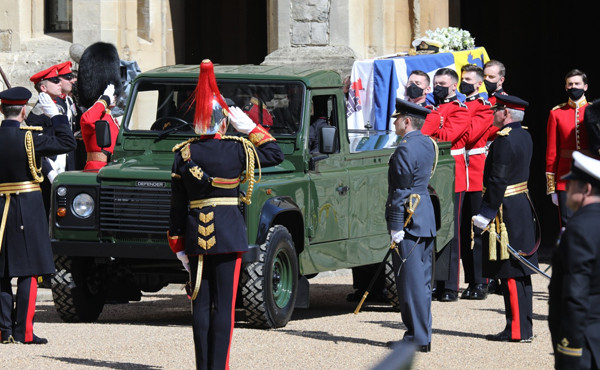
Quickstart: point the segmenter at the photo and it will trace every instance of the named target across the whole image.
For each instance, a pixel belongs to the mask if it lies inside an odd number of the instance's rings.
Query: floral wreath
[[[427,37],[442,44],[440,48],[440,52],[445,52],[467,50],[475,47],[475,40],[471,35],[469,31],[460,29],[456,27],[447,27],[445,28],[437,28],[434,30],[427,30],[426,33]]]

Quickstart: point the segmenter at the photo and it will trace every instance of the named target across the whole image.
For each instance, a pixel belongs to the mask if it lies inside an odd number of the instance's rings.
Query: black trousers
[[[532,325],[532,303],[533,293],[530,275],[522,277],[500,279],[505,306],[506,325],[505,330],[513,340],[519,340],[528,339],[533,336]]]
[[[24,342],[31,342],[33,339],[33,327],[37,294],[37,276],[31,276],[27,277],[19,277],[17,280],[17,286],[16,303],[13,295],[10,277],[6,277],[0,278],[0,334],[3,341],[12,335],[15,341]]]
[[[482,268],[482,247],[480,243],[476,243],[471,250],[471,218],[478,213],[482,200],[482,191],[475,192],[466,192],[464,198],[462,209],[461,232],[461,256],[464,273],[464,279],[467,284],[487,284],[488,279],[483,277]]]
[[[567,192],[565,191],[556,191],[556,192],[558,196],[558,201],[559,215],[560,227],[564,227],[571,216],[573,212],[568,208],[566,204],[567,202]]]
[[[454,215],[454,235],[452,240],[444,247],[447,251],[442,250],[436,255],[435,272],[435,278],[437,281],[437,287],[438,291],[447,290],[458,292],[459,288],[459,277],[460,273],[459,268],[460,263],[461,241],[460,229],[461,225],[462,206],[465,192],[455,192]]]
[[[197,369],[228,369],[230,346],[235,317],[235,303],[241,263],[241,253],[228,254],[205,255],[203,264],[202,281],[197,297],[192,303],[193,321],[193,331]],[[198,256],[190,256],[191,276],[195,277],[198,266]]]

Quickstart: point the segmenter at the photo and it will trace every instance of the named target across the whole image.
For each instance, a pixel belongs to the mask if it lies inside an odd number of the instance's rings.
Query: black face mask
[[[475,88],[474,89],[474,84],[470,84],[464,81],[461,81],[459,88],[460,92],[466,95],[469,95],[474,92]]]
[[[584,94],[585,91],[583,89],[573,88],[569,88],[571,89],[567,89],[567,93],[570,99],[576,101],[580,99]]]
[[[497,83],[495,82],[490,82],[486,80],[484,80],[485,87],[488,93],[489,94],[490,94],[494,93],[497,89]]]
[[[437,86],[434,88],[433,94],[437,102],[438,101],[439,102],[443,100],[447,97],[449,92],[449,87]]]
[[[407,96],[412,99],[418,98],[422,96],[423,94],[424,89],[423,89],[418,86],[414,84],[410,84],[406,89]]]

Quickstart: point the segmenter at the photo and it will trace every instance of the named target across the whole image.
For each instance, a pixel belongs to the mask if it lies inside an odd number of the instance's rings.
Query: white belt
[[[467,151],[468,156],[469,155],[484,154],[487,152],[487,148],[485,147],[481,147],[479,148],[474,148]]]
[[[458,155],[464,155],[465,153],[465,147],[458,149],[452,149],[451,151],[451,155],[455,156]]]

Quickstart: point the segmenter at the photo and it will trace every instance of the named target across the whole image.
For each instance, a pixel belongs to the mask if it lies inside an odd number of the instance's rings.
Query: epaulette
[[[483,105],[486,106],[492,106],[492,104],[486,99],[482,97],[481,97],[477,100],[480,100]]]
[[[510,127],[505,127],[496,134],[499,136],[508,136],[510,131],[513,129]]]
[[[22,126],[19,128],[23,130],[38,131],[43,131],[43,127],[39,126]]]
[[[198,138],[194,137],[196,138],[192,138],[185,141],[177,144],[172,148],[172,152],[176,152],[180,150],[181,150],[181,148],[188,144],[198,140],[200,139]]]
[[[559,109],[565,106],[568,103],[564,102],[566,103],[560,103],[562,104],[557,105],[551,109],[554,110]]]

